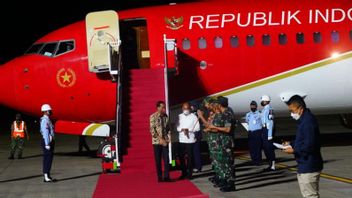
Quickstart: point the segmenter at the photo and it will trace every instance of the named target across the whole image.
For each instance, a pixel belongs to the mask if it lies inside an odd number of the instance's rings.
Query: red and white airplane
[[[236,114],[241,115],[248,111],[250,100],[258,100],[261,95],[266,94],[272,96],[272,105],[278,117],[288,115],[287,108],[284,102],[292,95],[298,94],[306,97],[306,101],[311,109],[317,114],[350,114],[352,110],[352,34],[352,0],[318,0],[310,1],[298,0],[294,1],[284,0],[256,1],[238,0],[236,1],[209,1],[142,8],[118,12],[120,38],[122,43],[121,50],[131,57],[137,57],[139,61],[122,57],[124,68],[132,67],[148,69],[165,67],[164,37],[176,39],[178,64],[177,75],[169,79],[169,90],[170,106],[176,108],[182,102],[220,94],[228,97],[230,105],[235,109]],[[38,110],[43,103],[49,103],[54,109],[54,119],[61,121],[76,122],[76,128],[82,122],[82,130],[87,130],[86,123],[101,123],[114,120],[116,111],[116,82],[112,81],[109,73],[97,73],[89,71],[88,52],[89,39],[86,35],[86,21],[79,21],[50,33],[35,42],[25,54],[0,66],[1,89],[0,104],[34,116],[41,116]],[[63,125],[68,133],[73,133],[69,125]]]

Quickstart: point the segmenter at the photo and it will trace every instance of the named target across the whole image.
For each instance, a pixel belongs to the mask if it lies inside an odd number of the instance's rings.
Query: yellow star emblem
[[[68,82],[70,82],[70,77],[71,79],[72,75],[69,75],[66,71],[65,74],[60,77],[63,79],[63,83]]]

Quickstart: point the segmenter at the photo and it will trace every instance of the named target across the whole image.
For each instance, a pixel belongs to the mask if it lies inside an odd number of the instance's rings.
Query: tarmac
[[[78,137],[74,136],[57,134],[56,141],[55,155],[51,175],[59,181],[55,183],[43,183],[42,170],[42,152],[40,146],[40,135],[36,127],[37,123],[32,122],[27,125],[34,125],[30,129],[30,141],[26,142],[23,159],[8,160],[9,146],[9,130],[5,128],[0,135],[0,198],[24,197],[28,198],[85,197],[92,197],[98,178],[101,173],[101,159],[93,157],[95,152],[78,154]],[[236,192],[222,193],[209,182],[208,178],[213,174],[209,164],[204,166],[201,173],[196,174],[192,181],[203,193],[208,194],[210,198],[233,197],[240,198],[245,197],[296,198],[301,196],[296,178],[296,162],[291,155],[284,154],[279,150],[275,150],[279,162],[277,166],[278,170],[274,172],[262,172],[266,165],[259,166],[251,166],[246,148],[246,133],[242,130],[238,130],[236,138],[236,176]],[[321,197],[336,198],[352,197],[352,157],[351,153],[352,147],[352,130],[344,128],[340,123],[337,116],[321,116],[319,119],[323,143],[322,152],[324,160],[324,168],[320,182],[320,189]],[[292,139],[295,132],[295,123],[288,119],[277,119],[277,141],[284,139]],[[96,149],[101,139],[88,136],[87,140],[91,149]],[[116,194],[111,197],[118,197],[118,186],[116,186]]]

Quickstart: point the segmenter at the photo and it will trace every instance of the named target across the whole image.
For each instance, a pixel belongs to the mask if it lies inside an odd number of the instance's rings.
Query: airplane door
[[[86,19],[86,26],[87,42],[89,71],[95,73],[108,72],[112,75],[117,75],[118,65],[117,61],[118,59],[120,43],[119,20],[118,14],[114,11],[106,11],[94,12],[87,14]]]
[[[164,57],[165,67],[170,71],[176,75],[178,74],[178,55],[176,39],[168,39],[164,33]]]

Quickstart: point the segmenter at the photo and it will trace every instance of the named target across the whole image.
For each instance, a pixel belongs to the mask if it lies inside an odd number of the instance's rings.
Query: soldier
[[[270,105],[270,97],[267,95],[263,95],[261,98],[261,105],[264,107],[261,114],[262,126],[262,144],[264,151],[266,157],[269,162],[269,166],[263,171],[275,171],[275,153],[273,143],[273,137],[274,119],[274,115],[272,107]]]
[[[13,123],[11,127],[11,138],[10,155],[8,159],[14,159],[14,155],[16,151],[17,148],[18,150],[18,159],[22,159],[22,153],[24,148],[25,136],[27,136],[27,140],[29,140],[29,137],[27,129],[25,122],[21,119],[21,114],[16,114],[16,119]]]
[[[215,155],[218,166],[216,170],[217,174],[219,177],[219,182],[214,187],[220,187],[220,191],[225,192],[234,191],[235,189],[234,180],[235,182],[234,175],[234,147],[233,134],[235,123],[234,119],[234,115],[232,111],[228,106],[228,99],[224,97],[220,96],[216,102],[215,108],[216,114],[214,118],[213,124],[208,127],[212,132],[218,134],[218,139],[216,147],[217,149],[216,151],[217,155]]]
[[[215,147],[213,147],[212,142],[217,139],[217,134],[213,133],[210,133],[210,129],[206,129],[213,121],[215,115],[213,107],[213,103],[215,99],[210,97],[208,97],[203,100],[202,105],[204,107],[197,111],[198,116],[199,118],[202,122],[204,127],[203,132],[206,133],[207,140],[209,152],[209,156],[211,161],[212,167],[214,171],[217,166],[216,162],[217,163],[214,159],[215,158],[214,154],[215,150],[214,151]],[[216,173],[214,177],[210,177],[209,180],[213,183],[217,183],[219,179]]]

